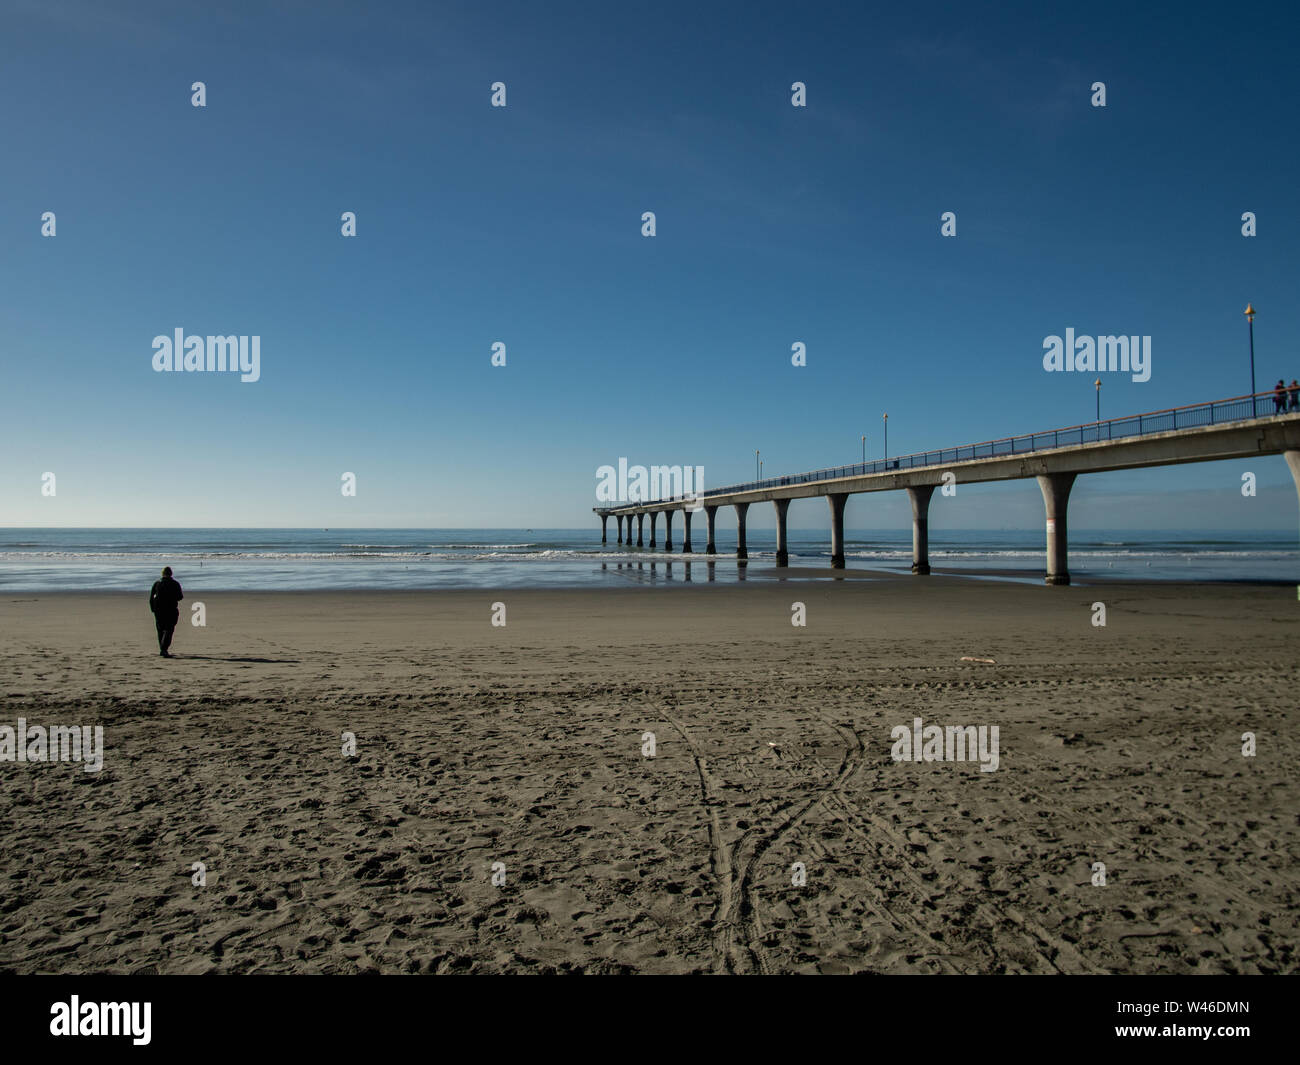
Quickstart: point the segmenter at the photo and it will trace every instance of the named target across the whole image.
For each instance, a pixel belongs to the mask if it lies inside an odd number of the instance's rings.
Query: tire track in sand
[[[717,884],[718,900],[713,916],[715,943],[715,970],[721,973],[773,973],[773,967],[763,943],[764,934],[754,884],[756,868],[770,850],[781,843],[858,770],[865,751],[855,732],[851,743],[847,743],[834,779],[826,786],[804,800],[778,803],[772,816],[785,815],[776,827],[764,833],[756,829],[746,830],[730,848],[724,841],[718,809],[722,802],[717,796],[717,787],[704,755],[685,727],[661,705],[658,712],[680,734],[693,755],[700,782],[702,800],[709,817],[711,864]]]

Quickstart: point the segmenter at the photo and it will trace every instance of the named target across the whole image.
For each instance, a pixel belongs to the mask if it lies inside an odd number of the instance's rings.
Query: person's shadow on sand
[[[278,664],[297,664],[300,660],[295,659],[278,659],[254,657],[229,657],[195,654],[174,654],[170,657],[179,660],[199,660],[227,662]]]

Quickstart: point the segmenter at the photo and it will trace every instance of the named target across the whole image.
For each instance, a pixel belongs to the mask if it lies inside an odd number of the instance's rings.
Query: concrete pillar
[[[913,574],[927,575],[931,572],[928,557],[928,510],[935,485],[910,487],[906,489],[911,504],[913,524],[913,562],[911,568]]]
[[[707,537],[706,554],[711,555],[716,554],[715,537],[715,530],[717,506],[706,506],[705,509],[707,529]]]
[[[651,530],[649,545],[653,549],[656,545],[656,527],[658,512],[650,512]]]
[[[777,499],[773,501],[776,511],[777,526],[776,541],[776,567],[788,567],[787,534],[787,512],[791,501],[787,499]]]
[[[666,525],[665,544],[665,550],[671,553],[672,547],[672,528],[673,510],[668,510],[664,512]]]
[[[616,518],[618,526],[618,543],[623,544],[623,515],[616,515]]]
[[[642,512],[637,515],[637,547],[643,547],[643,530],[645,514]]]
[[[746,526],[748,503],[736,503],[735,506],[738,524],[737,537],[737,558],[741,561],[747,561]]]
[[[1288,450],[1283,453],[1293,478],[1297,491],[1300,496],[1300,450]]]
[[[607,543],[607,526],[608,514],[601,515],[602,525],[602,543]]]
[[[1046,514],[1046,544],[1047,566],[1045,582],[1050,585],[1068,585],[1070,581],[1068,569],[1068,532],[1067,515],[1069,495],[1076,477],[1076,473],[1037,475],[1037,480],[1044,499]]]
[[[1300,495],[1300,450],[1288,450],[1283,453],[1292,474],[1297,490],[1298,495]]]
[[[683,508],[684,526],[684,540],[682,549],[682,553],[692,553],[691,536],[691,525],[693,513],[690,508]]]
[[[831,563],[833,568],[845,568],[843,514],[848,495],[844,493],[827,495],[831,513],[832,553]]]

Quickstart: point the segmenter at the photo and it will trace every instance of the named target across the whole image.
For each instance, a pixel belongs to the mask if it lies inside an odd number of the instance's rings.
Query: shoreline
[[[246,589],[203,588],[185,580],[186,602],[194,601],[188,590],[193,585],[196,594],[265,598],[302,597],[426,596],[433,597],[479,596],[500,594],[579,595],[605,596],[621,594],[633,589],[645,591],[711,587],[715,589],[781,585],[823,587],[829,584],[888,584],[927,581],[937,586],[946,579],[950,584],[986,588],[1010,585],[1023,588],[1041,588],[1052,594],[1042,577],[1009,570],[946,571],[935,568],[927,578],[887,571],[795,570],[784,573],[749,572],[744,579],[727,581],[667,580],[654,583],[522,585],[498,585],[401,588],[367,586],[319,588]],[[1295,580],[1260,578],[1209,578],[1198,580],[1151,579],[1139,580],[1116,578],[1079,578],[1055,589],[1114,588],[1192,590],[1218,587],[1233,588],[1284,589],[1300,588]],[[0,602],[32,602],[50,598],[108,598],[148,600],[148,589],[139,592],[120,589],[64,588],[7,591],[0,585]]]

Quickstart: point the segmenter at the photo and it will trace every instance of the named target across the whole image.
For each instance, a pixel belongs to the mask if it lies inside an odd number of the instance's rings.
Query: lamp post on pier
[[[1101,382],[1100,378],[1097,378],[1094,383],[1096,390],[1096,421],[1100,423],[1100,409],[1099,402]]]
[[[862,461],[865,465],[865,446],[866,436],[864,433],[861,438],[862,450]]]
[[[760,451],[756,449],[755,453],[756,459],[756,479],[761,479],[761,468]]]
[[[1252,417],[1256,415],[1255,392],[1255,373],[1253,343],[1253,318],[1256,313],[1249,302],[1244,313],[1248,321],[1251,376],[1251,389],[1250,393],[1252,401]]]
[[[887,441],[888,419],[888,413],[883,413],[884,431],[884,443],[883,447],[885,460],[888,460],[888,445]]]

